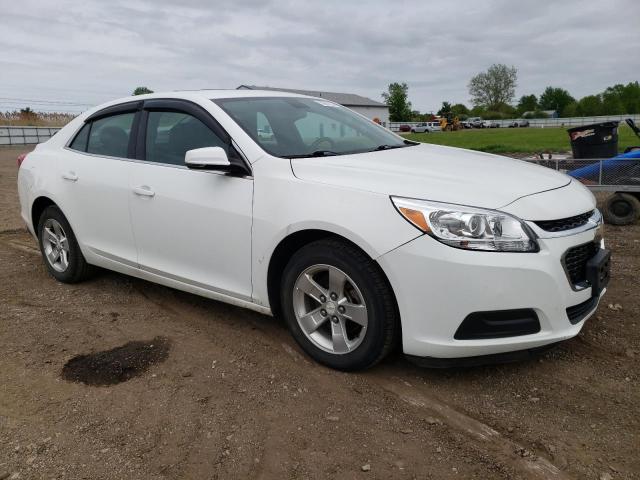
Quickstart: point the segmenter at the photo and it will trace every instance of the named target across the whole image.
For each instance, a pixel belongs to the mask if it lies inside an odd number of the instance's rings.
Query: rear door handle
[[[133,188],[133,192],[137,195],[142,196],[152,197],[156,194],[155,193],[151,188],[145,185],[141,185],[143,186],[138,186]]]
[[[68,180],[74,182],[78,180],[78,176],[73,171],[69,171],[62,174],[62,178],[66,180]]]

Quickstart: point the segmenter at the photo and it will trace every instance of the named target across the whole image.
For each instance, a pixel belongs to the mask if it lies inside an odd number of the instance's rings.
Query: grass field
[[[493,153],[527,153],[550,152],[558,153],[571,151],[568,133],[565,128],[499,128],[497,129],[477,129],[454,132],[446,132],[404,135],[406,138],[421,142],[457,147]],[[619,149],[622,153],[627,146],[640,145],[640,139],[625,125],[619,128]]]

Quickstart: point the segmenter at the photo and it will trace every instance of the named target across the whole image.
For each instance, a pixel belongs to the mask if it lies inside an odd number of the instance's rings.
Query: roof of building
[[[237,89],[273,91],[284,92],[323,98],[345,106],[358,106],[387,107],[386,104],[355,94],[348,93],[328,92],[309,90],[283,88],[249,85],[240,85]]]

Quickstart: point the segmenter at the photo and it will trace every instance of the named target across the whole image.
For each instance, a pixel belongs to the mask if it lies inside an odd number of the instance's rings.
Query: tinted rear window
[[[92,122],[88,143],[87,152],[95,154],[116,157],[126,158],[127,156],[130,135],[135,113],[129,113],[119,114],[99,119]]]

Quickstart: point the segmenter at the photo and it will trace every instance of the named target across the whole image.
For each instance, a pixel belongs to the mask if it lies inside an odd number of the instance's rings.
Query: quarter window
[[[229,153],[227,144],[202,122],[193,116],[182,112],[166,111],[150,111],[148,115],[146,139],[146,160],[163,164],[184,165],[185,155],[188,150],[209,147],[220,147]]]
[[[87,152],[90,153],[108,156],[126,158],[128,150],[129,141],[135,113],[131,113],[119,114],[99,119],[92,122],[87,148]]]
[[[83,152],[86,152],[87,146],[88,135],[89,135],[90,124],[86,123],[77,134],[73,141],[69,146],[71,149]]]

